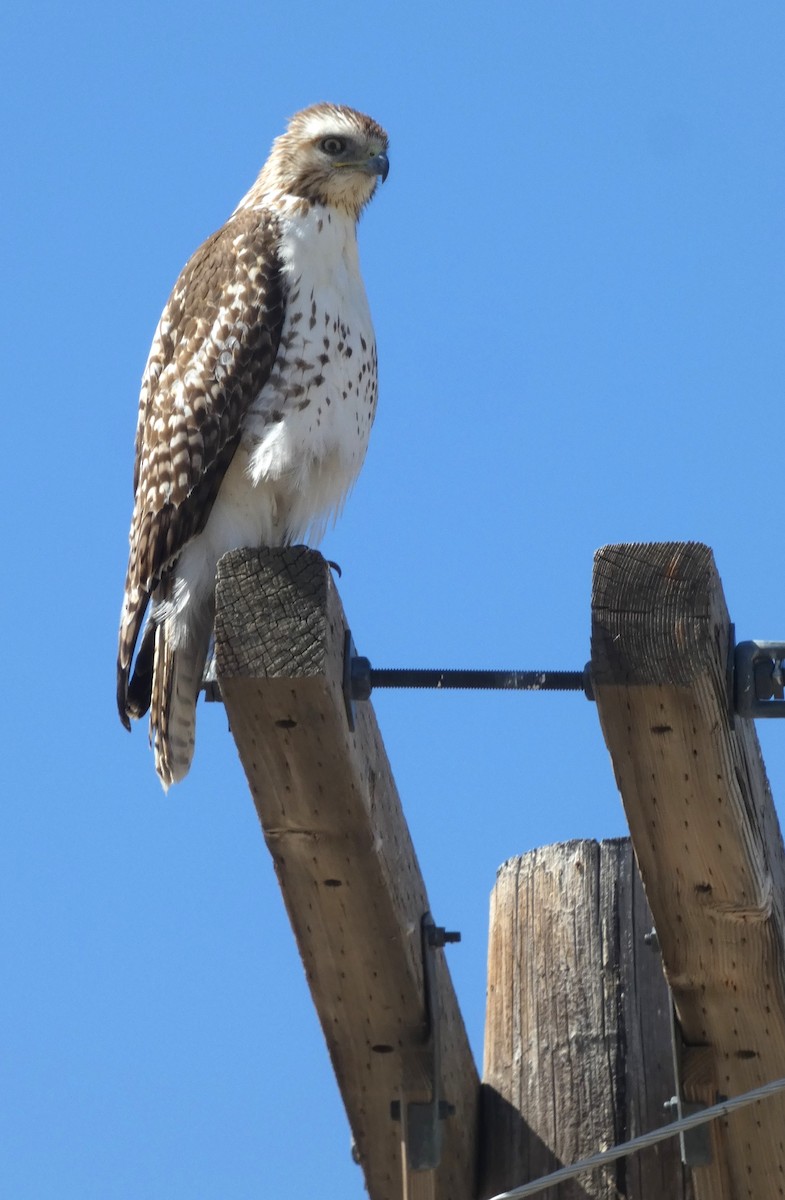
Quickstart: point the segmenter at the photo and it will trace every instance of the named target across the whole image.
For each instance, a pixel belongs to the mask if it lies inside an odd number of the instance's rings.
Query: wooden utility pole
[[[704,545],[669,543],[607,547],[596,555],[592,605],[592,681],[598,712],[624,803],[649,912],[626,843],[577,842],[533,852],[502,867],[493,899],[482,1144],[478,1152],[479,1082],[421,875],[371,705],[350,705],[344,692],[348,629],[328,564],[305,548],[233,552],[219,563],[216,610],[216,676],[280,883],[351,1125],[371,1200],[470,1200],[495,1194],[666,1123],[661,1105],[673,1095],[706,1106],[785,1076],[785,853],[752,722],[733,716],[731,626],[711,552]],[[780,1094],[712,1123],[710,1162],[692,1152],[689,1178],[681,1171],[676,1138],[548,1194],[548,1200],[781,1200],[785,1195],[785,1099]],[[671,1037],[671,1006],[656,950],[644,942],[652,916],[678,1019]],[[674,1083],[672,1043],[678,1043],[678,1083]]]
[[[491,900],[482,1128],[482,1196],[491,1196],[670,1122],[672,1115],[663,1108],[674,1094],[670,999],[657,950],[649,936],[652,922],[628,838],[604,842],[578,841],[536,849],[501,866]],[[542,1200],[688,1200],[692,1193],[680,1159],[678,1138],[544,1192]]]
[[[732,1097],[785,1075],[785,851],[752,720],[733,719],[731,687],[732,648],[730,620],[711,550],[699,543],[607,546],[596,555],[592,603],[592,679],[602,728],[613,763],[683,1035],[682,1082],[685,1098],[711,1105],[719,1093]],[[712,1124],[713,1163],[693,1171],[697,1200],[771,1200],[785,1196],[785,1099],[779,1095]]]
[[[221,560],[218,571],[216,617],[216,673],[234,737],[272,857],[354,1135],[356,1151],[372,1200],[473,1200],[475,1189],[479,1082],[442,949],[424,945],[423,922],[430,905],[371,704],[358,705],[352,730],[343,690],[347,625],[328,565],[317,552],[296,548],[234,552]],[[428,1122],[427,1102],[442,1098],[454,1111],[436,1123],[444,1139],[438,1168],[410,1170],[415,1111]],[[437,1025],[440,1063],[434,1073],[434,1048]]]

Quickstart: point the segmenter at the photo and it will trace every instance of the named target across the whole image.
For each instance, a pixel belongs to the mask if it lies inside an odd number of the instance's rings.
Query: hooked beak
[[[385,182],[389,172],[389,160],[386,152],[380,152],[372,157],[365,163],[364,168],[369,174],[381,176],[383,184]]]

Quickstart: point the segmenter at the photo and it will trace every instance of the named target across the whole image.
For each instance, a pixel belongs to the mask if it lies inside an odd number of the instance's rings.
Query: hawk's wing
[[[122,721],[129,726],[128,678],[134,650],[150,596],[188,541],[204,528],[224,475],[238,444],[243,416],[268,379],[279,346],[284,304],[280,264],[276,252],[278,233],[275,216],[246,209],[236,214],[193,255],[181,274],[159,321],[142,382],[137,427],[134,478],[135,502],[130,535],[130,552],[118,650],[118,705]]]

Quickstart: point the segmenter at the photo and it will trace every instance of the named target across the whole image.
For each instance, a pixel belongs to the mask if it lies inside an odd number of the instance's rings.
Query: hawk
[[[134,503],[117,664],[117,696],[120,719],[127,728],[150,709],[150,735],[157,773],[165,789],[187,774],[194,751],[196,703],[213,630],[215,575],[218,558],[235,547],[284,545],[321,533],[329,520],[338,515],[364,461],[377,401],[377,363],[374,333],[359,266],[356,233],[359,215],[389,171],[387,134],[372,118],[346,107],[320,103],[296,114],[275,143],[259,176],[226,223],[202,244],[183,269],[160,318],[142,380],[135,442]],[[148,607],[149,613],[131,674],[135,649]]]

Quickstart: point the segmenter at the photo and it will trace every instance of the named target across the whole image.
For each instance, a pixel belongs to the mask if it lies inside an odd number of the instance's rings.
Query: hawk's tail
[[[191,628],[185,643],[174,645],[169,621],[165,620],[156,627],[150,715],[150,737],[153,745],[156,771],[165,790],[173,783],[180,781],[188,772],[194,752],[195,737],[196,705],[210,642],[211,626]]]

